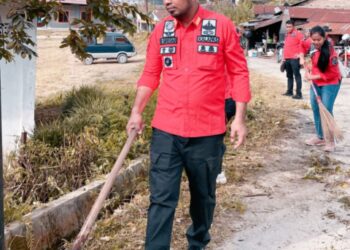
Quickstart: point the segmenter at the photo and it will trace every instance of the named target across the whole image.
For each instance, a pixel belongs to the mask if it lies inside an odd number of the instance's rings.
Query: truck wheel
[[[118,63],[119,63],[123,64],[127,62],[128,58],[126,54],[120,54],[117,58]]]

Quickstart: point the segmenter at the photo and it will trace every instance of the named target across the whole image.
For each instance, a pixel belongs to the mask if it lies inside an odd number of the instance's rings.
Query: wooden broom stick
[[[130,135],[127,140],[119,156],[114,165],[110,174],[109,174],[107,179],[89,214],[85,221],[83,226],[81,230],[73,244],[72,250],[80,250],[83,246],[88,237],[89,234],[92,228],[100,210],[102,209],[103,203],[109,194],[112,188],[114,182],[122,166],[122,164],[128,153],[132,144],[135,139],[137,134],[136,130],[132,130]]]

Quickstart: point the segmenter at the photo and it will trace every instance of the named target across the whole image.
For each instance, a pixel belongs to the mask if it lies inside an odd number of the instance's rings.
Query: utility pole
[[[148,15],[148,2],[150,1],[146,0],[145,1],[145,7],[146,15]]]
[[[0,68],[0,245],[0,249],[5,249],[4,227],[4,191],[3,172],[3,162],[2,139],[2,111],[1,94],[2,90],[1,85],[1,66]]]
[[[0,66],[0,249],[5,249],[4,227],[5,226],[4,219],[4,192],[3,171],[3,151],[2,144],[3,140],[2,135],[2,97],[1,99],[2,91],[1,70],[1,63]],[[2,27],[0,27],[0,34],[3,34],[4,31]],[[0,24],[2,24],[2,20],[0,15]]]

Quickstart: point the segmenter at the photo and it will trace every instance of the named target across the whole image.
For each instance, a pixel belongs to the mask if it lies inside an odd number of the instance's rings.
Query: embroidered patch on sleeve
[[[333,57],[332,60],[332,65],[337,65],[338,64],[338,60],[337,57]]]
[[[163,62],[164,68],[172,68],[173,66],[173,57],[171,56],[164,56],[163,58]]]
[[[198,45],[198,47],[197,51],[200,53],[210,53],[214,54],[218,52],[218,46],[206,45]]]
[[[175,54],[176,52],[176,48],[175,46],[172,46],[168,47],[161,47],[160,50],[160,54]]]

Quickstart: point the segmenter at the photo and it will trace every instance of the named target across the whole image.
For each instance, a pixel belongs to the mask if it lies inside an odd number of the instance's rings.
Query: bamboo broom
[[[100,210],[102,207],[105,200],[110,192],[114,182],[122,166],[122,164],[128,153],[132,144],[135,139],[137,134],[136,130],[132,130],[131,133],[126,142],[107,179],[89,214],[85,221],[83,226],[81,230],[73,244],[72,250],[80,250],[83,246],[88,237],[89,234],[92,228]]]
[[[344,139],[342,132],[337,125],[333,116],[327,109],[322,102],[321,98],[318,94],[313,82],[311,81],[310,80],[310,84],[314,93],[316,97],[319,109],[320,117],[321,121],[321,125],[325,141],[328,142],[338,142]],[[307,69],[310,74],[311,68],[310,70],[311,63],[310,59],[309,59],[305,61],[306,63],[306,71]]]

